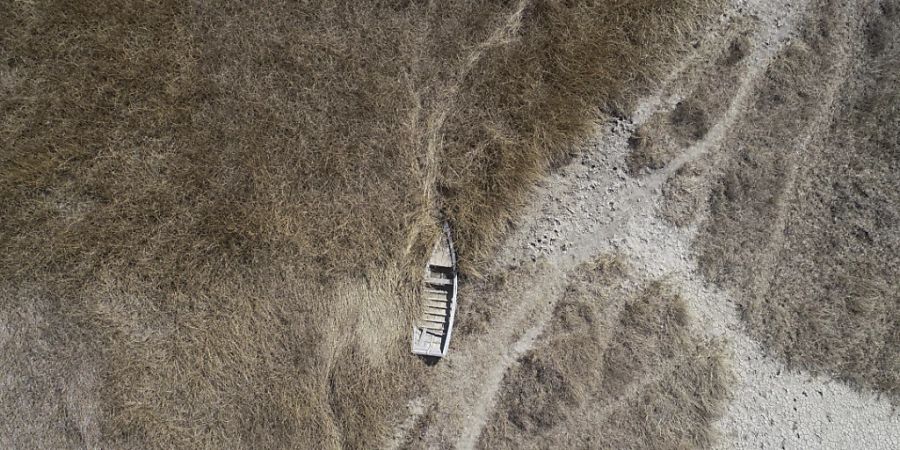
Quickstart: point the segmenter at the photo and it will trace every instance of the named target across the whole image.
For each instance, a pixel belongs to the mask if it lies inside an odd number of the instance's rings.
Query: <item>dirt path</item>
[[[429,448],[449,443],[458,448],[473,448],[492,413],[506,372],[528,351],[545,328],[566,283],[566,273],[601,254],[617,251],[629,258],[643,279],[665,278],[688,299],[691,312],[707,335],[726,340],[737,380],[733,399],[719,424],[722,448],[802,448],[811,445],[883,447],[900,444],[900,421],[886,401],[864,397],[833,380],[787,370],[782,364],[766,356],[744,332],[730,294],[710,286],[699,276],[690,251],[696,230],[674,229],[655,213],[664,183],[684,164],[715,153],[732,131],[741,125],[743,114],[769,64],[795,33],[807,2],[734,0],[719,25],[703,40],[710,43],[674,71],[658,94],[642,101],[632,122],[621,121],[604,125],[584,148],[581,158],[547,178],[536,191],[533,202],[524,213],[519,229],[509,239],[499,259],[519,265],[533,265],[533,276],[524,285],[519,297],[502,299],[487,332],[454,342],[450,356],[436,367],[435,384],[443,388],[415,401],[409,418],[397,431],[396,448],[429,406],[435,418],[424,431]],[[752,45],[737,87],[727,108],[702,139],[663,168],[644,177],[632,178],[624,173],[625,158],[629,150],[627,142],[635,127],[658,111],[670,110],[697,81],[684,77],[691,65],[703,62],[729,42],[723,35],[736,17],[756,17],[759,25],[750,39]],[[806,146],[831,119],[833,99],[849,69],[850,53],[846,53],[827,86],[828,98],[799,141]],[[848,2],[848,16],[852,16],[858,2]]]

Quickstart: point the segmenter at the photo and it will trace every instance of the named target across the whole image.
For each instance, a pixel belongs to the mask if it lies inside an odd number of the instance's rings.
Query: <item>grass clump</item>
[[[445,217],[453,223],[466,270],[477,273],[528,187],[586,131],[600,106],[624,104],[661,69],[671,48],[710,2],[694,0],[479,2],[339,1],[238,3],[118,0],[111,2],[0,2],[0,301],[2,364],[8,370],[0,410],[0,435],[8,446],[191,447],[363,447],[384,436],[387,421],[421,370],[407,354],[408,328],[417,312],[416,289],[427,252]]]
[[[626,294],[628,269],[615,259],[601,259],[596,264],[582,266],[555,309],[552,321],[534,349],[525,355],[505,377],[497,409],[487,426],[479,444],[483,448],[545,448],[555,446],[578,448],[700,448],[710,447],[714,434],[710,425],[720,413],[726,399],[729,380],[720,345],[706,340],[691,328],[683,300],[660,284],[645,285],[635,293]]]
[[[663,168],[692,146],[704,140],[714,125],[728,112],[730,99],[734,96],[741,83],[741,77],[746,67],[742,63],[750,50],[750,43],[747,35],[754,25],[738,20],[735,30],[730,30],[723,38],[728,40],[730,44],[713,52],[708,59],[694,66],[690,66],[673,82],[676,86],[683,84],[687,94],[670,108],[656,112],[640,124],[628,141],[630,151],[626,157],[626,166],[630,174],[636,176]]]

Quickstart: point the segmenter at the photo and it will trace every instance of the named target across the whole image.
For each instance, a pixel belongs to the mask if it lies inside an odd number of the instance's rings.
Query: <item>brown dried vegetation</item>
[[[0,17],[0,365],[7,371],[0,385],[0,443],[7,447],[224,447],[361,447],[377,440],[419,366],[405,354],[420,265],[443,217],[454,224],[466,271],[477,274],[529,186],[589,128],[599,108],[623,108],[659,72],[679,38],[711,2],[703,0],[506,1],[200,2],[120,0],[109,2],[1,2]]]
[[[657,282],[631,291],[628,270],[618,259],[606,258],[581,267],[555,309],[552,321],[534,349],[521,358],[518,365],[507,373],[498,406],[481,439],[481,448],[706,448],[712,443],[711,424],[720,413],[726,399],[729,375],[724,363],[721,344],[707,341],[692,328],[682,299]]]
[[[738,132],[709,198],[709,216],[697,244],[700,264],[709,277],[739,289],[749,330],[773,352],[796,366],[834,375],[860,387],[886,393],[895,401],[900,397],[900,263],[900,177],[900,95],[900,32],[897,1],[885,1],[867,8],[861,18],[863,36],[854,35],[854,28],[840,19],[840,2],[823,1],[797,41],[790,45],[772,64],[746,121],[752,125]],[[839,82],[831,104],[826,88],[836,76]],[[850,57],[848,73],[841,73],[836,63]],[[861,49],[847,47],[850,42],[862,42]]]

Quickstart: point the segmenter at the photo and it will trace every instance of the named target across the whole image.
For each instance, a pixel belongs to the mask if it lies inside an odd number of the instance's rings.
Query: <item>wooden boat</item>
[[[451,337],[457,298],[457,262],[449,227],[446,223],[441,235],[435,243],[431,256],[425,268],[422,293],[422,301],[421,316],[413,328],[412,337],[412,353],[423,356],[444,357],[447,353]]]

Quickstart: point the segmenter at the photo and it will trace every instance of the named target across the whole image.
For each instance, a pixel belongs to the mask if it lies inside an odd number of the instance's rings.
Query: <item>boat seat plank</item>
[[[445,252],[439,251],[437,248],[432,254],[431,258],[428,263],[433,266],[448,267],[452,267],[454,262],[450,259],[450,255]]]

